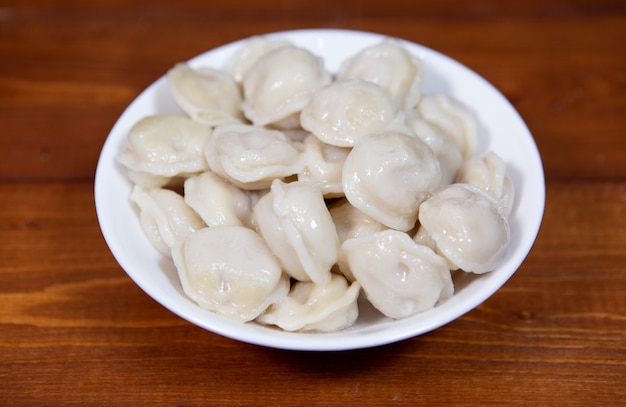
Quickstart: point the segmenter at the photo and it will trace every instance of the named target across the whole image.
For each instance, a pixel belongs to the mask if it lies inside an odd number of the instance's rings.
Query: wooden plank
[[[0,178],[91,178],[103,142],[120,113],[141,91],[175,64],[221,44],[250,35],[279,30],[316,27],[338,27],[376,31],[409,39],[444,52],[475,70],[499,88],[521,113],[535,137],[542,153],[548,179],[624,179],[626,151],[622,146],[626,113],[626,85],[622,74],[626,69],[626,26],[623,17],[599,7],[600,12],[583,19],[563,13],[536,20],[534,16],[474,19],[433,19],[355,16],[340,16],[332,23],[323,16],[265,19],[253,22],[243,19],[205,21],[185,14],[168,17],[150,14],[139,25],[136,20],[107,14],[101,19],[94,13],[71,13],[65,18],[46,14],[5,20],[0,41],[0,122],[3,126],[0,142]]]
[[[624,287],[626,283],[626,219],[624,215],[625,183],[554,183],[548,185],[546,217],[534,248],[516,275],[488,301],[461,318],[429,334],[384,347],[350,352],[313,353],[280,351],[244,344],[212,334],[181,320],[140,291],[115,263],[100,235],[93,209],[91,183],[26,183],[0,184],[0,256],[0,355],[0,403],[5,405],[140,404],[147,402],[170,405],[306,405],[314,398],[317,405],[377,405],[427,403],[454,403],[499,404],[503,399],[514,404],[551,404],[569,397],[575,405],[595,404],[614,405],[626,395],[626,336]]]

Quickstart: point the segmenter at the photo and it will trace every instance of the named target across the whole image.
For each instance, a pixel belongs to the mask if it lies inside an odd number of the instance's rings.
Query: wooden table
[[[626,5],[621,0],[481,1],[408,2],[403,0],[257,2],[248,0],[220,2],[181,0],[9,1],[0,6],[0,372],[0,406],[125,405],[189,406],[194,405],[258,406],[339,405],[623,405],[626,394]],[[534,248],[513,278],[494,296],[467,315],[428,334],[379,348],[343,352],[313,353],[275,350],[229,340],[187,323],[153,301],[130,280],[111,255],[100,233],[93,202],[94,172],[100,149],[114,122],[136,95],[173,65],[219,45],[255,34],[289,29],[322,27],[366,30],[401,37],[441,51],[475,70],[501,90],[520,112],[535,137],[544,161],[547,186],[545,217]]]

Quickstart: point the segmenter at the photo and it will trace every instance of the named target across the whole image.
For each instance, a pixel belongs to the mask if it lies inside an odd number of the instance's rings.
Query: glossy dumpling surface
[[[457,182],[475,185],[485,190],[497,200],[500,204],[504,213],[508,216],[512,211],[515,193],[513,184],[507,172],[506,164],[502,158],[494,152],[491,151],[481,157],[475,157],[470,159],[465,162],[458,172],[457,177]]]
[[[265,54],[276,49],[284,46],[291,45],[288,41],[277,39],[273,39],[262,35],[258,35],[248,39],[225,63],[225,70],[230,73],[236,82],[241,82],[253,65]]]
[[[362,237],[346,240],[342,245],[342,256],[373,306],[388,317],[396,319],[408,317],[432,308],[439,302],[451,296],[454,290],[450,272],[444,259],[429,248],[416,243],[405,233],[393,230],[387,230]]]
[[[439,162],[441,173],[441,185],[447,185],[453,182],[464,160],[462,153],[458,146],[454,144],[449,136],[438,126],[424,119],[416,110],[411,111],[406,111],[405,120],[408,127],[426,144],[432,149]]]
[[[340,242],[353,238],[365,236],[377,232],[387,229],[386,226],[375,220],[356,208],[346,199],[341,199],[329,205],[329,211],[334,222]]]
[[[278,261],[257,233],[250,229],[239,226],[218,226],[202,229],[191,234],[171,250],[184,292],[199,305],[204,308],[231,319],[242,322],[251,321],[263,312],[269,305],[282,299],[289,292],[289,279],[282,272]]]
[[[201,124],[187,117],[170,115],[152,115],[141,119],[130,130],[127,139],[127,145],[117,158],[119,162],[131,170],[163,177],[171,177],[181,174],[187,174],[207,170],[208,166],[203,154],[203,150],[211,135],[211,128]]]
[[[335,332],[349,327],[355,322],[359,314],[357,302],[361,285],[357,282],[349,284],[343,276],[332,274],[332,278],[328,283],[319,285],[312,282],[303,282],[299,281],[294,283],[289,294],[279,302],[269,307],[267,311],[258,317],[256,321],[264,324],[275,325],[287,331],[304,331]]]
[[[205,67],[195,69],[183,63],[179,63],[169,70],[167,74],[167,80],[171,95],[176,102],[191,118],[209,126],[214,126],[226,123],[239,122],[244,118],[240,109],[241,97],[239,88],[231,76],[223,71]]]
[[[375,220],[356,208],[346,199],[340,199],[329,206],[329,212],[335,224],[340,243],[352,238],[363,237],[380,231],[387,230],[386,226]],[[340,272],[350,281],[354,281],[355,279],[348,266],[344,263],[345,259],[340,255],[337,265]]]
[[[294,46],[284,46],[271,51],[259,58],[256,62],[247,72],[242,83],[244,95],[243,110],[246,117],[255,125],[263,126],[272,124],[290,122],[289,117],[296,116],[295,120],[285,127],[297,127],[299,123],[298,116],[300,112],[307,104],[315,91],[330,82],[331,78],[330,74],[326,71],[322,60],[308,50]]]
[[[180,240],[186,237],[189,233],[206,226],[199,216],[185,202],[182,196],[171,190],[160,188],[146,188],[135,186],[131,194],[131,201],[135,203],[139,209],[140,226],[152,245],[167,257],[171,257],[171,248]]]
[[[184,200],[203,220],[207,226],[230,225],[251,227],[251,209],[250,196],[242,190],[210,171],[207,171],[189,178],[184,182]]]
[[[438,252],[450,262],[451,268],[458,269],[479,274],[492,271],[503,261],[510,238],[509,224],[498,203],[493,197],[480,188],[467,184],[452,184],[439,191],[421,204],[419,212],[419,220],[422,228],[429,234],[436,245]]]
[[[408,231],[414,227],[420,203],[439,187],[441,180],[439,163],[432,150],[418,138],[398,131],[389,131],[382,133],[369,135],[359,140],[346,159],[342,176],[345,196],[351,204],[375,220],[393,229]]]
[[[302,153],[303,165],[302,171],[298,173],[298,180],[303,181],[310,181],[316,183],[325,197],[330,198],[343,196],[342,173],[344,163],[350,149],[331,145],[321,142],[314,134],[310,134],[303,140],[304,149]]]
[[[302,127],[316,135],[319,139],[325,143],[342,147],[351,147],[361,137],[367,134],[380,132],[396,118],[398,112],[391,98],[386,90],[376,84],[358,79],[335,81],[329,85],[315,92],[310,102],[301,112],[300,119]]]
[[[464,158],[470,158],[475,151],[478,137],[477,123],[476,119],[471,111],[466,106],[456,99],[450,96],[443,94],[423,95],[417,109],[424,119],[438,126],[445,131],[452,141],[461,152]]]
[[[391,97],[400,109],[409,109],[416,106],[420,98],[421,93],[420,89],[424,76],[424,72],[421,61],[416,58],[396,39],[387,39],[379,43],[365,49],[343,63],[337,75],[338,79],[352,79],[357,78],[377,84],[388,91]]]
[[[339,243],[335,227],[321,192],[314,183],[302,181],[295,181],[287,184],[277,180],[272,183],[270,191],[259,200],[253,209],[255,224],[270,247],[280,260],[286,272],[294,278],[301,281],[312,281],[318,284],[327,284],[330,280],[330,270],[338,258]]]
[[[228,180],[237,186],[246,189],[263,189],[268,188],[274,179],[282,179],[300,172],[302,168],[300,152],[283,132],[256,126],[240,124],[242,125],[226,125],[217,127],[205,149],[206,158],[212,171]]]

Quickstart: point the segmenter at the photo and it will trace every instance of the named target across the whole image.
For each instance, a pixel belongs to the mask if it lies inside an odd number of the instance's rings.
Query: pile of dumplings
[[[359,296],[368,301],[387,318],[402,319],[430,309],[454,294],[453,272],[485,274],[503,262],[509,240],[509,221],[515,193],[504,162],[494,151],[477,157],[477,123],[469,108],[445,94],[422,94],[424,65],[397,40],[389,38],[346,57],[335,74],[328,71],[322,59],[310,51],[283,40],[262,36],[247,39],[222,69],[194,68],[184,62],[174,66],[166,76],[171,96],[184,114],[155,114],[139,120],[128,133],[126,145],[117,157],[134,185],[130,198],[138,210],[139,223],[152,245],[175,264],[184,293],[199,306],[236,321],[257,323],[296,332],[334,332],[353,326],[359,315]]]

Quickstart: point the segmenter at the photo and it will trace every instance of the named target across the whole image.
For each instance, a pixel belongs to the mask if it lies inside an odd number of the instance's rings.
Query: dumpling
[[[428,247],[416,244],[406,233],[393,230],[387,230],[362,237],[346,240],[342,245],[341,254],[356,279],[360,283],[367,298],[375,308],[388,317],[396,319],[408,317],[432,308],[439,302],[451,297],[455,288],[446,261]]]
[[[417,108],[418,111],[424,119],[438,126],[444,130],[454,144],[461,152],[464,158],[469,158],[474,153],[477,143],[477,124],[476,119],[472,113],[464,104],[450,96],[442,94],[424,95]]]
[[[515,193],[513,184],[507,173],[506,164],[502,158],[494,152],[491,151],[481,157],[474,157],[466,161],[459,170],[457,177],[457,182],[475,185],[482,188],[498,200],[505,215],[509,216],[512,211]]]
[[[131,129],[127,138],[127,147],[117,156],[118,161],[130,170],[165,177],[172,177],[182,174],[188,174],[208,170],[208,165],[202,152],[211,137],[211,128],[195,121],[187,117],[170,115],[153,115],[140,119]]]
[[[310,134],[304,140],[304,151],[302,152],[303,164],[303,169],[298,175],[298,180],[303,181],[311,181],[317,184],[325,198],[339,197],[343,196],[342,175],[343,165],[350,149],[331,145],[323,143],[314,134]]]
[[[175,177],[169,177],[160,175],[156,175],[146,172],[127,169],[127,174],[129,179],[133,185],[137,185],[146,188],[159,188],[174,185],[173,189],[182,184],[188,175],[180,174]]]
[[[480,188],[467,184],[452,184],[439,191],[421,204],[419,210],[419,220],[422,228],[429,234],[436,245],[438,253],[447,259],[453,269],[458,269],[479,274],[491,271],[501,264],[506,253],[510,237],[509,224],[498,203],[493,197]]]
[[[242,95],[238,85],[230,75],[223,70],[206,67],[193,67],[181,61],[169,69],[166,76],[168,87],[170,94],[179,107],[193,119],[210,126],[233,122],[239,122],[244,118],[240,108]]]
[[[418,138],[399,131],[389,131],[365,136],[355,145],[345,161],[342,176],[345,196],[351,204],[375,220],[391,228],[403,231],[407,231],[413,228],[417,219],[419,204],[439,187],[441,180],[439,163],[432,150]]]
[[[450,138],[440,127],[425,120],[416,110],[405,112],[405,120],[408,127],[413,130],[414,134],[418,137],[432,149],[440,164],[441,176],[441,185],[447,185],[454,182],[457,173],[463,162],[463,156],[460,149],[452,142]]]
[[[331,75],[325,69],[323,60],[306,49],[293,46],[284,46],[271,51],[263,55],[247,72],[242,81],[244,100],[242,106],[245,116],[254,124],[258,126],[272,125],[283,128],[298,127],[300,111],[307,105],[314,92],[331,81]]]
[[[226,125],[217,127],[205,149],[206,158],[212,171],[225,178],[230,182],[243,189],[264,189],[269,187],[273,179],[282,179],[296,174],[302,170],[303,166],[299,151],[291,140],[280,131],[251,125]]]
[[[184,200],[190,207],[194,209],[208,226],[226,225],[251,227],[251,201],[250,197],[247,193],[210,171],[205,172],[187,179],[184,184]]]
[[[186,235],[206,226],[201,219],[185,202],[182,196],[171,190],[159,188],[147,189],[135,185],[131,194],[131,200],[139,207],[139,220],[143,231],[154,247],[167,257],[171,257],[171,249],[179,240],[184,239]]]
[[[375,220],[356,208],[346,199],[341,199],[329,205],[329,212],[335,224],[336,229],[340,242],[353,238],[364,236],[387,229],[386,226]]]
[[[209,126],[214,126],[222,124],[242,121],[243,117],[240,107],[241,101],[240,89],[231,76],[223,71],[205,67],[194,69],[184,63],[179,63],[169,70],[167,74],[167,80],[170,93],[177,104],[193,119]]]
[[[172,254],[185,294],[201,307],[233,320],[241,322],[251,321],[266,310],[268,306],[283,299],[289,291],[289,278],[281,272],[280,264],[259,235],[253,230],[239,226],[217,226],[201,229],[191,234],[174,247]]]
[[[361,137],[367,134],[379,132],[385,129],[398,115],[398,111],[387,91],[378,85],[358,79],[336,81],[315,92],[310,102],[302,111],[300,115],[301,126],[314,134],[325,143],[342,147],[351,147]]]
[[[335,332],[349,327],[357,320],[359,313],[357,302],[360,291],[360,286],[359,282],[348,283],[344,277],[333,273],[330,282],[321,285],[310,282],[304,282],[298,281],[294,283],[289,294],[279,302],[270,306],[267,311],[257,318],[256,322],[268,325],[275,325],[287,331],[300,331]]]
[[[245,41],[239,49],[226,61],[224,69],[231,74],[235,81],[241,82],[251,68],[261,57],[267,53],[283,46],[292,45],[290,42],[261,35],[251,37]]]
[[[386,226],[368,216],[364,213],[357,209],[344,198],[337,201],[329,205],[329,212],[334,222],[340,244],[349,239],[366,236],[378,232],[388,229]],[[355,280],[346,264],[342,263],[344,259],[340,255],[337,265],[338,269],[350,282]]]
[[[262,197],[257,203],[253,210],[255,222],[260,233],[281,262],[285,271],[294,278],[301,281],[312,281],[317,284],[327,284],[330,280],[330,269],[338,259],[339,243],[335,227],[321,192],[314,183],[303,181],[296,181],[289,183],[284,183],[276,179],[271,186],[270,192]]]
[[[387,90],[399,109],[413,109],[420,100],[421,92],[420,88],[424,78],[424,71],[421,61],[415,57],[398,40],[390,38],[363,50],[343,63],[337,75],[337,79],[352,79],[357,78],[377,84]]]
[[[428,232],[423,226],[419,225],[413,237],[413,239],[416,243],[430,248],[435,251],[437,250],[437,246],[431,235]],[[454,268],[454,266],[451,267]]]

